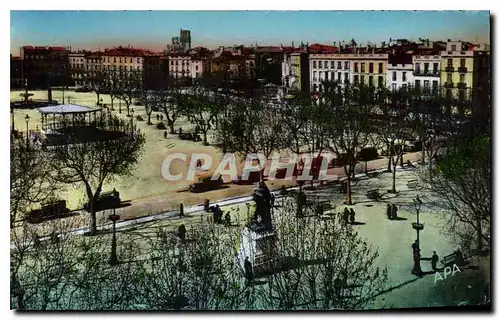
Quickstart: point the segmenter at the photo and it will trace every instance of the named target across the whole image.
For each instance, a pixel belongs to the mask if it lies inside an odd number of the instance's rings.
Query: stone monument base
[[[245,260],[247,257],[252,266],[254,276],[269,274],[273,273],[279,269],[280,259],[277,250],[277,234],[275,230],[256,228],[252,226],[242,230],[239,249],[236,255],[236,262],[245,275]]]

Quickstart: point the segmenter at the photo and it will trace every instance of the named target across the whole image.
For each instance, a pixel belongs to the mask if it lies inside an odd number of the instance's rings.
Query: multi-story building
[[[414,83],[415,87],[424,88],[431,88],[433,92],[437,92],[441,85],[441,57],[439,51],[431,50],[416,51],[413,56],[413,69]]]
[[[387,64],[388,60],[388,54],[384,53],[365,53],[363,54],[353,54],[350,61],[352,77],[351,82],[354,85],[360,85],[362,84],[370,86],[382,87],[386,85]]]
[[[85,71],[85,65],[86,57],[85,59],[86,52],[70,52],[68,55],[70,71],[71,80],[71,84],[78,87],[82,87],[84,85]]]
[[[85,67],[84,86],[89,88],[93,88],[102,84],[104,80],[103,57],[103,53],[98,51],[89,53],[85,56]]]
[[[386,85],[390,90],[394,90],[403,88],[414,85],[414,77],[413,70],[414,72],[412,57],[410,54],[390,54],[388,58],[386,77]],[[427,85],[427,82],[424,83]]]
[[[291,48],[287,47],[281,47],[272,46],[268,47],[257,47],[255,50],[255,59],[256,77],[266,82],[275,84],[276,85],[280,85],[282,82],[282,70],[283,54],[284,50]]]
[[[23,74],[23,60],[19,57],[13,57],[11,53],[10,58],[10,85],[11,89],[17,89],[22,88],[24,87]]]
[[[172,52],[185,52],[191,49],[191,37],[190,30],[185,30],[181,29],[180,32],[180,36],[178,36],[172,37],[172,44],[167,46],[167,51]]]
[[[184,54],[174,54],[169,56],[169,73],[172,78],[177,79],[183,79],[190,78],[191,72],[191,56]]]
[[[460,102],[469,101],[475,102],[474,106],[480,103],[484,103],[488,100],[489,94],[489,55],[487,51],[480,51],[471,44],[459,41],[448,41],[446,50],[441,52],[441,82],[444,87],[446,97],[456,99]]]
[[[29,46],[22,46],[20,52],[20,57],[23,61],[23,73],[26,80],[28,88],[46,88],[49,86],[66,86],[70,84],[69,62],[68,55],[69,51],[63,47]]]
[[[291,53],[291,66],[289,84],[289,88],[293,91],[309,91],[309,64],[308,53],[303,50]]]

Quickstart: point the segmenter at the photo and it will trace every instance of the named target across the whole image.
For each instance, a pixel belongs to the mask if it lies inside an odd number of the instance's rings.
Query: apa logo
[[[447,276],[451,274],[453,277],[456,272],[461,273],[461,271],[457,265],[455,264],[454,263],[452,268],[448,266],[444,268],[444,273],[443,271],[444,277],[444,279],[437,270],[435,273],[434,285],[436,282],[440,280],[444,281],[447,277]]]

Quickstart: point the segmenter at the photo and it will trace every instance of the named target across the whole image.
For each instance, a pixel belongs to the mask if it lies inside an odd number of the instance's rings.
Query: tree
[[[208,145],[207,135],[208,131],[216,125],[217,116],[222,112],[225,107],[226,103],[225,99],[221,95],[216,92],[213,92],[200,87],[193,87],[192,93],[186,94],[186,98],[181,100],[182,113],[187,116],[191,123],[197,126],[198,130],[203,134],[203,141],[204,145]]]
[[[376,134],[378,139],[387,147],[387,152],[389,159],[388,165],[390,169],[392,163],[393,182],[391,192],[396,194],[395,180],[396,182],[396,168],[399,161],[403,162],[402,159],[404,151],[404,146],[408,137],[412,137],[413,129],[411,123],[409,103],[411,98],[412,93],[403,88],[389,92],[388,103],[381,103],[381,115],[379,123],[375,128],[377,128]]]
[[[48,161],[39,147],[27,141],[22,137],[17,138],[11,135],[10,152],[10,222],[11,228],[19,213],[24,213],[30,206],[41,203],[51,198],[58,187],[58,184],[51,183],[50,178]]]
[[[143,90],[142,94],[142,98],[145,110],[146,113],[148,117],[147,124],[150,125],[152,124],[151,120],[151,116],[154,106],[155,108],[155,104],[154,100],[155,100],[154,92],[150,90]]]
[[[175,131],[174,124],[181,115],[182,107],[184,103],[185,96],[182,92],[178,87],[173,86],[169,88],[161,90],[157,90],[153,92],[153,98],[152,103],[158,108],[166,115],[167,125],[170,129],[170,133],[174,135]]]
[[[347,204],[352,205],[351,190],[351,181],[354,177],[355,167],[359,160],[363,149],[369,146],[372,140],[372,126],[373,106],[372,102],[374,93],[373,89],[365,86],[351,88],[348,84],[344,88],[334,84],[329,86],[325,86],[325,104],[329,107],[324,109],[323,113],[319,119],[323,119],[323,126],[328,133],[329,148],[336,154],[339,164],[343,166],[347,181]]]
[[[49,148],[47,155],[53,178],[57,181],[68,184],[83,184],[88,202],[88,209],[91,217],[90,232],[95,235],[96,229],[96,202],[102,190],[103,184],[112,180],[117,176],[127,176],[131,174],[132,170],[139,160],[145,140],[144,134],[134,128],[131,123],[119,119],[115,116],[101,114],[96,118],[95,127],[96,132],[89,132],[83,137],[78,134],[79,130],[73,130],[75,123],[62,123],[66,132],[64,143]]]
[[[127,111],[127,116],[130,116],[130,107],[136,97],[137,98],[142,86],[142,77],[140,72],[125,72],[120,74],[119,83],[117,90],[117,95],[121,100],[125,102],[126,107]]]
[[[387,280],[387,270],[376,266],[378,256],[378,252],[373,248],[354,231],[350,225],[346,225],[337,219],[338,215],[332,215],[331,219],[322,219],[316,215],[317,207],[321,205],[317,200],[312,200],[303,207],[305,218],[298,218],[294,215],[296,203],[292,198],[285,198],[282,205],[276,208],[273,215],[277,232],[276,251],[275,257],[277,265],[281,268],[280,272],[266,276],[267,284],[258,292],[262,296],[265,309],[291,310],[297,309],[306,310],[358,309],[366,307],[377,293],[383,288]]]
[[[462,136],[456,139],[453,144],[449,144],[443,156],[438,161],[434,170],[424,170],[420,175],[424,182],[430,185],[432,191],[439,195],[439,200],[435,205],[452,213],[449,217],[444,230],[451,234],[462,247],[468,249],[473,247],[480,252],[485,245],[490,246],[491,198],[491,157],[490,136],[482,136]]]

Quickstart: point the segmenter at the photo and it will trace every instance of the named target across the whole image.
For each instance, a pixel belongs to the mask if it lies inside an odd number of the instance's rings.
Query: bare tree
[[[276,309],[285,310],[304,309],[309,310],[320,309],[324,310],[337,309],[360,309],[366,307],[383,287],[387,280],[387,272],[385,268],[376,267],[378,253],[349,226],[342,223],[336,214],[327,219],[319,218],[316,213],[319,203],[315,201],[311,202],[304,207],[305,218],[297,218],[293,213],[296,205],[293,199],[287,198],[274,214],[277,233],[277,256],[281,269],[279,273],[271,274],[266,277],[267,282],[260,291],[265,309]]]
[[[161,110],[166,115],[167,125],[170,129],[170,133],[174,134],[175,132],[174,124],[181,115],[182,107],[184,103],[183,99],[187,99],[183,93],[182,93],[181,89],[175,86],[173,86],[167,89],[159,90],[154,91],[153,96],[153,104]]]
[[[444,155],[437,161],[436,168],[432,170],[423,170],[420,174],[421,179],[429,185],[439,198],[435,205],[452,213],[448,218],[445,228],[446,232],[453,236],[462,247],[468,249],[473,247],[480,252],[485,244],[489,247],[491,243],[490,236],[491,210],[491,153],[489,136],[472,136],[462,137],[456,139],[453,145],[448,145]]]
[[[329,148],[337,155],[338,163],[344,167],[344,171],[347,179],[347,204],[352,205],[351,190],[351,182],[354,177],[355,167],[360,159],[361,151],[365,148],[369,146],[372,140],[372,134],[371,130],[372,126],[373,106],[372,102],[374,93],[374,89],[363,86],[354,88],[347,85],[344,88],[334,84],[329,87],[325,87],[326,95],[325,104],[329,107],[324,109],[322,116],[318,115],[323,121],[323,127],[327,129],[329,141]]]
[[[67,133],[64,143],[49,148],[47,154],[53,178],[57,181],[68,184],[83,184],[88,201],[88,208],[91,220],[90,231],[94,235],[96,231],[96,204],[104,183],[111,181],[117,176],[126,176],[131,174],[141,155],[145,139],[144,135],[138,129],[134,129],[131,123],[120,120],[114,116],[106,116],[101,114],[96,120],[95,125],[94,140],[87,137],[83,141],[81,135],[71,134],[74,123],[65,123]]]
[[[181,109],[183,114],[187,116],[190,122],[197,126],[198,130],[203,134],[203,144],[208,145],[207,135],[208,131],[215,127],[217,116],[222,112],[225,107],[226,102],[224,98],[216,92],[210,91],[200,87],[193,87],[192,93],[186,94],[186,99],[182,99]]]
[[[117,90],[118,94],[116,95],[125,103],[127,111],[127,116],[130,116],[130,107],[135,99],[138,98],[140,92],[142,87],[142,76],[140,72],[126,72],[120,74],[119,83]]]
[[[10,154],[11,159],[10,166],[10,222],[11,228],[19,213],[24,213],[32,205],[41,203],[51,198],[59,185],[50,182],[49,168],[47,160],[39,146],[35,145],[31,142],[23,137],[17,138],[11,135]]]

